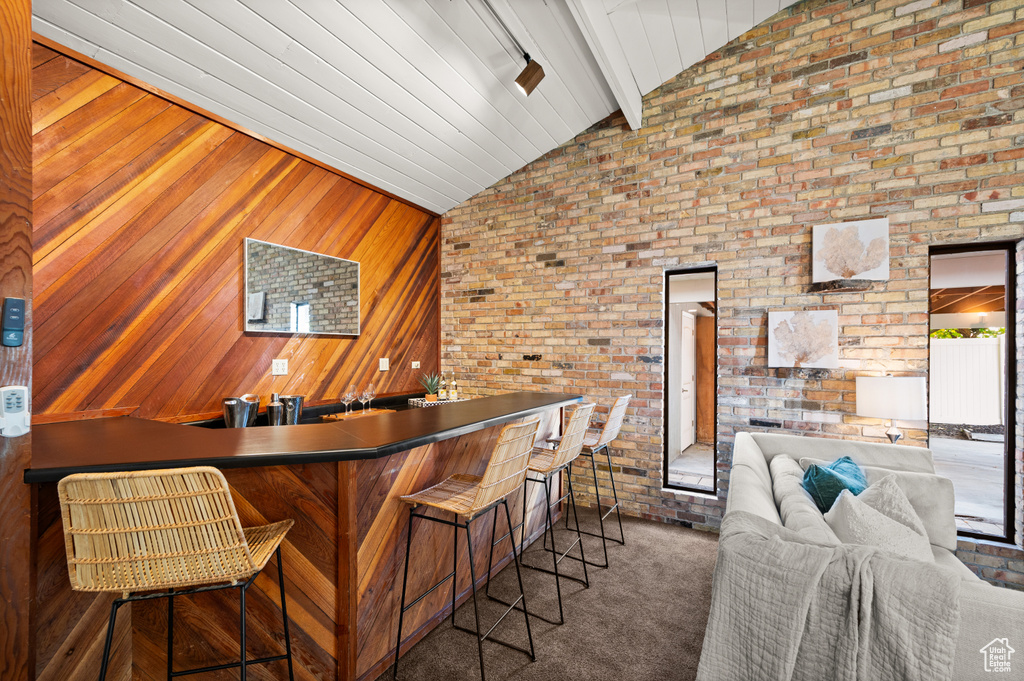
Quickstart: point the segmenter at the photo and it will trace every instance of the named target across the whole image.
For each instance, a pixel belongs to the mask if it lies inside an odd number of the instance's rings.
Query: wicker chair
[[[543,484],[547,503],[543,548],[552,554],[553,564],[552,569],[521,562],[524,567],[554,575],[559,608],[559,617],[557,621],[535,613],[530,614],[552,624],[564,624],[564,616],[560,580],[564,578],[580,583],[589,589],[589,579],[579,523],[575,513],[575,498],[570,475],[566,477],[567,493],[551,502],[552,488],[562,472],[579,456],[596,404],[585,403],[577,406],[556,449],[536,448],[532,451],[528,465],[528,473],[523,484],[524,511],[523,520],[518,527],[522,527],[521,551],[525,543],[525,530],[527,523],[527,494],[528,483]],[[560,553],[556,547],[555,535],[551,509],[567,499],[571,502],[576,520],[576,539]],[[583,574],[581,578],[559,572],[559,564],[566,556],[582,562]],[[579,545],[579,557],[569,555],[570,550]],[[547,549],[547,540],[550,533],[551,549]],[[537,475],[531,478],[530,473]],[[489,582],[487,588],[489,597]]]
[[[454,628],[476,634],[481,674],[481,681],[485,681],[483,642],[502,620],[522,601],[529,643],[529,650],[497,639],[492,641],[526,654],[536,660],[525,597],[507,501],[507,497],[524,483],[527,467],[538,429],[540,417],[534,417],[520,423],[510,424],[503,428],[483,476],[456,474],[433,486],[416,493],[400,497],[403,502],[410,504],[410,511],[393,677],[397,680],[404,614],[449,579],[452,579],[452,624]],[[481,634],[480,618],[470,526],[473,521],[489,510],[499,505],[504,506],[509,532],[496,542],[492,526],[491,550],[506,537],[510,539],[520,592],[519,596],[486,632]],[[406,606],[407,588],[413,521],[416,517],[453,527],[453,570]],[[475,630],[455,624],[457,588],[458,529],[465,529],[476,625]],[[419,506],[433,507],[455,515],[454,521],[416,513]]]
[[[631,395],[625,395],[616,399],[612,406],[604,423],[598,432],[588,432],[584,439],[580,454],[590,459],[593,476],[600,531],[596,533],[583,530],[583,534],[601,538],[604,557],[604,563],[588,562],[589,565],[601,568],[607,568],[609,564],[608,560],[607,543],[610,540],[620,544],[625,544],[610,451],[610,445],[618,436]],[[609,474],[614,504],[603,511],[595,459],[597,452],[603,450],[607,458]],[[606,535],[604,521],[612,511],[616,512],[620,533],[618,539]],[[548,442],[558,442],[561,438],[552,438]],[[565,517],[565,527],[568,528],[568,513]],[[572,466],[571,462],[568,468],[570,478]]]
[[[242,528],[224,475],[212,466],[151,471],[71,475],[61,480],[58,487],[70,580],[73,590],[121,593],[111,607],[99,679],[105,678],[118,608],[129,602],[168,597],[168,677],[239,667],[243,681],[248,665],[287,660],[289,679],[294,679],[280,546],[293,521],[288,520],[253,528]],[[240,591],[241,654],[239,662],[173,672],[174,596],[239,587]],[[246,660],[245,596],[247,589],[272,556],[277,560],[286,654]]]

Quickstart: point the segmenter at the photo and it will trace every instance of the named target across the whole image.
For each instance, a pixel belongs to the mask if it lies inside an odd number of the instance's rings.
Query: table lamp
[[[895,377],[888,375],[879,377],[871,376],[856,376],[856,414],[861,416],[886,419],[890,419],[890,428],[885,432],[892,443],[896,443],[903,433],[895,426],[895,420],[924,421],[927,417],[926,380],[922,377]]]

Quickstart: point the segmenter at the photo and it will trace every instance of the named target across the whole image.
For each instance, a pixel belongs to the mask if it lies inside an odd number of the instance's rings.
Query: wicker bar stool
[[[523,422],[504,426],[483,476],[456,474],[433,486],[419,492],[401,497],[402,501],[410,504],[410,512],[393,678],[397,679],[404,614],[449,579],[452,579],[452,624],[454,628],[476,634],[481,674],[481,681],[485,680],[483,643],[506,616],[522,601],[529,643],[529,650],[497,639],[492,641],[526,654],[536,661],[528,614],[525,616],[526,602],[507,499],[525,480],[527,466],[539,425],[539,417],[534,417]],[[504,506],[519,587],[520,595],[486,632],[481,634],[480,615],[478,601],[470,524],[488,510],[495,509],[499,505]],[[412,524],[414,517],[453,526],[453,571],[407,605],[406,600],[412,530]],[[455,624],[455,610],[457,594],[458,529],[466,530],[469,564],[476,625],[475,630]],[[419,506],[429,506],[455,514],[455,521],[429,516],[415,512]],[[491,554],[495,544],[492,533]]]
[[[124,603],[168,597],[167,678],[238,667],[243,681],[248,665],[287,660],[289,679],[294,680],[280,544],[293,523],[292,519],[253,528],[242,528],[223,474],[211,466],[150,471],[71,475],[61,480],[58,489],[72,590],[121,593],[111,606],[99,678],[105,680],[117,612]],[[174,597],[229,588],[240,588],[240,661],[181,671],[173,671]],[[246,660],[246,591],[273,555],[277,561],[286,654],[250,660]]]
[[[611,408],[605,422],[598,433],[588,433],[584,439],[580,455],[590,458],[595,488],[595,493],[600,529],[600,534],[583,530],[582,534],[601,538],[604,558],[603,563],[590,562],[586,564],[601,568],[609,567],[607,544],[608,540],[624,545],[624,537],[610,452],[610,445],[618,436],[627,407],[632,395],[617,397]],[[602,509],[600,490],[597,477],[596,456],[602,449],[607,458],[614,503],[606,511]],[[606,535],[604,521],[612,511],[616,512],[619,529],[619,539]],[[552,438],[548,442],[558,442],[561,438]],[[571,478],[572,466],[570,462],[568,473]],[[568,514],[566,514],[565,525],[568,529]],[[569,557],[578,560],[574,556]]]
[[[553,569],[531,565],[521,560],[524,567],[554,575],[559,608],[559,621],[537,614],[530,614],[552,624],[564,624],[564,615],[560,583],[562,578],[573,580],[589,588],[589,579],[579,523],[575,511],[575,499],[570,475],[566,477],[568,492],[551,502],[551,490],[561,473],[579,456],[596,404],[584,402],[575,409],[564,434],[560,438],[557,449],[533,448],[528,465],[528,474],[523,483],[524,513],[523,520],[517,528],[522,527],[520,547],[524,550],[527,515],[527,493],[528,483],[543,484],[547,502],[546,508],[545,539],[550,532],[552,550]],[[557,550],[551,509],[567,499],[572,506],[576,520],[576,539],[561,553]],[[559,573],[559,563],[578,544],[580,555],[578,559],[583,564],[583,578]],[[492,525],[492,543],[496,529]],[[486,595],[490,596],[488,582]],[[531,477],[529,473],[534,473],[537,477]]]

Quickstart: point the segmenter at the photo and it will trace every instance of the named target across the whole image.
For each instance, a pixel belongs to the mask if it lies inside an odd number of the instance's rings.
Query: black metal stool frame
[[[584,530],[580,533],[601,538],[604,558],[604,563],[587,562],[587,564],[603,569],[608,568],[609,564],[607,548],[607,541],[612,541],[621,545],[625,545],[624,534],[621,519],[609,443],[606,443],[589,453],[582,451],[580,455],[590,458],[595,486],[595,496],[600,527],[600,534]],[[607,511],[602,511],[600,490],[597,473],[596,460],[597,452],[604,449],[608,462],[609,473],[614,503]],[[616,512],[621,538],[607,537],[605,532],[604,521],[613,510]],[[568,466],[568,477],[571,478],[572,462]],[[564,527],[568,528],[568,514],[566,514]],[[568,556],[572,559],[581,560],[573,556]],[[576,508],[573,504],[573,511],[575,516]],[[576,521],[578,526],[578,515]]]
[[[168,681],[176,677],[239,667],[241,681],[247,678],[246,670],[247,666],[283,660],[287,660],[289,679],[294,681],[294,677],[281,554],[279,545],[276,550],[286,654],[250,660],[246,660],[246,591],[254,582],[260,571],[252,575],[247,581],[234,584],[224,584],[161,592],[153,592],[119,598],[112,603],[99,677],[99,681],[104,681],[109,663],[109,658],[117,612],[124,603],[164,598],[168,598],[167,677]],[[234,588],[240,588],[240,661],[236,662],[173,672],[173,651],[174,597]]]
[[[476,635],[481,675],[481,681],[485,681],[483,642],[488,640],[528,655],[534,662],[536,658],[529,617],[526,613],[526,598],[514,538],[511,533],[511,517],[506,498],[502,498],[468,518],[465,523],[416,513],[417,506],[411,506],[408,530],[399,622],[393,671],[393,678],[397,681],[398,667],[401,649],[404,614],[448,580],[452,578],[452,605],[451,620],[453,628]],[[495,525],[498,505],[504,506],[507,524],[510,529],[508,536],[512,544],[512,553],[521,595],[510,605],[485,633],[481,634],[480,616],[476,582],[472,536],[470,530],[472,522],[494,508]],[[413,521],[415,517],[453,527],[453,571],[429,588],[412,602],[406,605],[407,585]],[[466,535],[476,629],[461,626],[455,623],[455,614],[457,597],[458,529],[465,529]],[[490,636],[498,625],[522,601],[529,643],[529,650]],[[490,580],[490,569],[494,546],[492,529],[492,541],[488,572],[488,585]],[[487,595],[492,600],[499,601]]]
[[[590,564],[585,558],[583,544],[576,511],[575,500],[571,479],[567,478],[568,492],[551,503],[552,481],[572,463],[570,462],[538,478],[525,477],[523,487],[523,520],[513,530],[522,528],[520,546],[520,562],[523,567],[555,576],[559,608],[559,621],[534,613],[528,614],[551,624],[560,625],[565,621],[561,594],[560,579],[565,578],[583,584],[586,589],[590,587],[586,566]],[[546,509],[546,520],[543,545],[544,550],[552,554],[553,569],[528,564],[522,558],[525,554],[525,531],[528,491],[527,482],[543,484],[545,488],[545,497],[548,501]],[[553,519],[551,511],[552,507],[560,504],[567,499],[571,502],[576,522],[576,539],[560,554],[556,548]],[[568,557],[583,563],[583,579],[574,576],[560,573],[558,567],[561,560]],[[507,534],[495,540],[496,517],[492,530],[492,558],[493,546],[504,540]],[[578,543],[580,550],[580,558],[567,555]],[[512,605],[489,595],[489,581],[486,589],[489,598],[505,605]],[[546,541],[550,531],[552,548],[547,550]]]

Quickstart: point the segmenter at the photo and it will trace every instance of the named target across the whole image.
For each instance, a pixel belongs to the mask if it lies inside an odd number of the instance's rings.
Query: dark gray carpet
[[[717,535],[654,522],[624,518],[626,546],[609,543],[610,569],[589,568],[591,585],[588,590],[576,582],[561,580],[566,623],[558,626],[531,617],[537,660],[494,643],[484,642],[484,656],[488,681],[555,681],[573,679],[600,681],[644,681],[689,680],[695,677],[710,605],[711,585],[717,547]],[[478,655],[474,635],[453,629],[448,618],[402,658],[399,670],[400,681],[422,681],[440,679],[479,679]],[[522,570],[529,609],[557,621],[558,613],[553,576],[531,570]],[[524,647],[528,644],[522,613],[511,613],[492,635]],[[510,563],[494,580],[491,593],[507,599],[518,593],[514,568]],[[481,594],[481,618],[485,632],[503,609]],[[540,541],[527,548],[526,563],[551,566],[551,555],[540,550]],[[461,605],[455,619],[462,626],[474,626],[472,600]],[[584,536],[587,559],[601,561],[600,539]],[[566,559],[561,564],[571,574],[582,575],[580,563]],[[587,529],[595,512],[581,508]],[[569,536],[560,528],[558,538],[561,543]],[[390,668],[378,679],[391,680]]]

